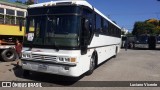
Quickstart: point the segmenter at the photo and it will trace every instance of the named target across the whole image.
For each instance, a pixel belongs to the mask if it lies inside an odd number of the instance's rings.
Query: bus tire
[[[16,49],[8,48],[10,49],[6,49],[1,52],[1,55],[2,59],[6,62],[14,61],[16,58],[17,54],[15,50]]]
[[[29,77],[30,75],[30,71],[28,70],[23,70],[23,77]]]
[[[96,58],[95,54],[93,54],[90,60],[90,65],[89,69],[86,74],[87,75],[91,75],[93,72],[96,66]]]

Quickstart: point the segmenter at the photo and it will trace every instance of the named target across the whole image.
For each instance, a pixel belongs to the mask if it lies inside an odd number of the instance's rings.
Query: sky
[[[116,22],[119,26],[127,29],[131,32],[133,28],[135,22],[139,21],[143,21],[154,18],[160,20],[160,1],[154,0],[87,0],[88,2],[100,11],[105,15],[109,17],[112,20]],[[39,3],[50,1],[52,0],[38,0]],[[27,0],[22,0],[23,2]],[[12,0],[10,1],[14,1],[16,0]]]

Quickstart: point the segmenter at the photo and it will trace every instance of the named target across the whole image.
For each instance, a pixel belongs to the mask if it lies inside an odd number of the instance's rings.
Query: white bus
[[[82,0],[77,1],[64,1],[54,1],[43,3],[33,5],[29,6],[28,11],[28,15],[26,19],[27,20],[26,25],[26,37],[24,37],[24,41],[23,45],[24,45],[22,53],[22,67],[24,71],[23,75],[25,76],[29,75],[29,71],[33,71],[61,75],[65,76],[78,77],[83,74],[86,73],[90,75],[94,71],[95,67],[110,58],[117,55],[120,49],[121,41],[121,28],[109,19],[86,1]]]

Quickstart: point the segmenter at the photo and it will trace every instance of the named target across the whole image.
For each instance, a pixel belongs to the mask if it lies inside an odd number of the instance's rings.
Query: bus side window
[[[22,19],[19,19],[19,21],[20,31],[22,31],[22,26],[23,24]]]
[[[85,20],[88,20],[88,32],[87,30],[88,34],[88,41],[89,39],[88,44],[89,42],[90,41],[93,34],[94,24],[94,15],[92,11],[88,9],[84,8],[83,11],[83,13]]]
[[[100,34],[102,29],[101,26],[101,18],[97,13],[96,18],[96,31],[99,35]]]
[[[108,27],[108,23],[104,18],[103,21],[103,32],[106,36],[107,35]]]

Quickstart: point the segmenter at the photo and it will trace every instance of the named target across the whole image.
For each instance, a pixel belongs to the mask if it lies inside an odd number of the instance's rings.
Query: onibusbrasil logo
[[[42,87],[42,83],[32,82],[2,82],[2,87]]]

